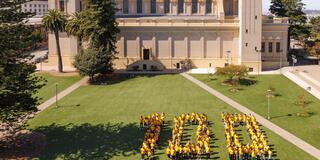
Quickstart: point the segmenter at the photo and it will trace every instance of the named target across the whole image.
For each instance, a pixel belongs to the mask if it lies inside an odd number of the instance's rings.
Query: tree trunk
[[[62,60],[61,51],[59,39],[59,31],[55,31],[54,34],[55,34],[56,44],[57,48],[56,46],[58,58],[58,70],[59,72],[63,72],[63,67]]]

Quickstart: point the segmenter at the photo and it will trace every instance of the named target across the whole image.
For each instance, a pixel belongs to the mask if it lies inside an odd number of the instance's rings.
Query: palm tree
[[[65,30],[66,17],[59,11],[57,10],[49,10],[47,15],[43,17],[43,18],[42,22],[46,29],[49,30],[54,33],[56,41],[57,52],[58,58],[58,70],[59,72],[63,72],[63,68],[61,52],[60,44],[59,39],[59,32],[61,32]]]

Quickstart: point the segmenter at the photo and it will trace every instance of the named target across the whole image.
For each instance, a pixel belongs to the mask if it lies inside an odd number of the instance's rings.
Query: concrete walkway
[[[294,135],[283,129],[256,113],[243,106],[224,95],[217,91],[213,89],[204,83],[189,75],[185,73],[181,73],[181,75],[195,84],[199,86],[214,96],[218,98],[241,112],[247,114],[251,114],[255,116],[258,122],[264,126],[288,141],[295,145],[299,148],[308,153],[314,157],[320,160],[320,150],[307,143]]]
[[[283,68],[283,75],[298,85],[317,98],[320,99],[320,67],[318,66],[299,66],[299,67],[292,68],[294,67],[287,67]]]
[[[77,82],[72,85],[66,89],[59,93],[57,97],[58,97],[57,100],[59,100],[66,96],[78,88],[82,85],[86,83],[88,80],[88,78],[86,77]],[[51,98],[37,107],[38,109],[38,113],[49,107],[54,104],[55,104],[56,100],[56,97],[55,96]]]

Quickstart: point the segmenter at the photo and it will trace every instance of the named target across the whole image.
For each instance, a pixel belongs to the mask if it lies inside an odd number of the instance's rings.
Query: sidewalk
[[[208,92],[212,95],[218,98],[241,112],[246,114],[250,114],[254,115],[259,123],[265,127],[269,129],[283,138],[295,145],[299,148],[308,153],[314,157],[320,160],[320,150],[307,143],[301,139],[292,134],[266,119],[258,114],[254,112],[234,101],[228,97],[217,91],[213,89],[207,85],[193,77],[185,73],[181,73],[181,75],[192,82]]]
[[[88,78],[86,77],[77,82],[72,85],[58,94],[57,97],[57,99],[58,101],[72,92],[87,82]],[[56,102],[56,97],[53,97],[51,98],[37,107],[38,109],[38,113],[44,110],[52,105]]]

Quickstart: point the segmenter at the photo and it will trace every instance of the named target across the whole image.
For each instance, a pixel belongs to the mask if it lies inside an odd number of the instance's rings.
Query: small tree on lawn
[[[104,62],[106,58],[106,55],[102,53],[102,51],[98,49],[93,48],[89,48],[87,49],[83,49],[79,54],[75,56],[75,60],[74,65],[77,69],[81,75],[85,76],[89,76],[91,82],[94,78],[94,75],[101,72],[105,69],[105,65]]]
[[[228,66],[221,68],[217,68],[217,75],[220,75],[228,77],[228,79],[223,83],[229,83],[234,88],[231,90],[235,91],[237,86],[239,85],[240,81],[241,80],[248,76],[248,68],[246,66],[242,65],[228,65]]]
[[[304,91],[303,89],[299,95],[298,96],[298,100],[297,98],[296,105],[297,105],[301,107],[300,112],[297,113],[298,116],[304,117],[308,117],[309,116],[309,112],[308,114],[306,107],[307,108],[308,103],[306,99],[306,96]]]
[[[59,72],[63,72],[63,68],[61,51],[59,39],[59,32],[64,31],[65,29],[66,18],[60,11],[56,10],[49,10],[48,13],[48,15],[44,16],[42,22],[46,29],[49,30],[54,33],[56,41],[56,45],[58,60],[58,70]]]

